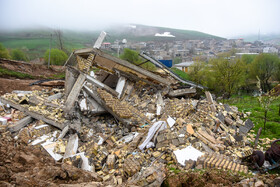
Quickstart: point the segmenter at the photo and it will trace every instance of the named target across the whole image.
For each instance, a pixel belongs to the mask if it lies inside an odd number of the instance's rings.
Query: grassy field
[[[18,38],[8,38],[3,41],[0,42],[8,49],[13,49],[18,48],[22,50],[28,55],[30,59],[34,59],[39,57],[43,57],[46,50],[49,49],[49,42],[50,42],[49,38],[22,38],[24,39]],[[71,52],[75,49],[85,48],[85,45],[77,41],[76,41],[65,39],[65,40],[64,44],[66,49],[70,52]],[[57,48],[57,42],[54,38],[51,43],[52,48]]]
[[[264,125],[264,110],[260,105],[257,97],[249,96],[243,95],[245,96],[235,96],[227,100],[221,101],[222,102],[238,107],[239,111],[246,112],[250,112],[252,113],[249,117],[253,122],[255,126],[254,129],[255,133],[257,133],[258,129]],[[266,124],[266,129],[262,131],[261,138],[263,138],[267,137],[271,139],[272,138],[280,138],[280,118],[279,113],[280,98],[279,98],[271,103],[268,113],[268,120]]]

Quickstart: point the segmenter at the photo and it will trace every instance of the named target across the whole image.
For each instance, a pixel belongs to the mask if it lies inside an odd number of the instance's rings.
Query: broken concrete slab
[[[67,144],[65,153],[63,157],[63,159],[70,157],[76,154],[78,147],[78,135],[76,134],[74,134],[70,136]]]
[[[244,126],[240,126],[239,128],[239,132],[245,134],[247,134],[254,126],[253,122],[249,119],[248,118],[245,122],[245,125]]]

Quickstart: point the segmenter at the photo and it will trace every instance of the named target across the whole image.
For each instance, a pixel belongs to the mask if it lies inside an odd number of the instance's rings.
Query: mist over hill
[[[188,30],[183,30],[170,28],[158,27],[142,25],[130,24],[126,25],[117,25],[113,26],[103,29],[98,29],[85,31],[85,30],[80,31],[74,30],[62,30],[63,35],[63,39],[65,47],[70,51],[81,48],[89,47],[93,46],[101,31],[107,32],[107,36],[105,42],[110,42],[112,43],[116,40],[120,40],[125,39],[130,42],[136,42],[159,41],[163,42],[174,41],[190,40],[215,39],[220,40],[224,38],[196,31]],[[55,48],[58,42],[53,29],[45,27],[46,28],[33,28],[21,30],[16,30],[8,31],[0,30],[0,41],[6,48],[11,49],[17,48],[21,49],[27,53],[32,58],[42,57],[43,53],[49,48],[50,42],[52,47]],[[167,33],[175,37],[158,37],[154,35],[158,33],[158,34]]]

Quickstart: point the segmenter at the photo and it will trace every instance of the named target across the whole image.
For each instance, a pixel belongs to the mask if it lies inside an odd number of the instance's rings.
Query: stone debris
[[[76,50],[69,60],[66,72],[65,89],[57,89],[6,94],[0,97],[1,104],[0,117],[0,124],[1,136],[5,137],[5,132],[11,131],[14,138],[27,144],[43,147],[56,161],[72,165],[97,174],[105,183],[117,185],[121,185],[125,182],[130,185],[147,186],[145,185],[160,186],[168,172],[166,166],[171,165],[184,170],[214,168],[246,173],[250,172],[247,166],[241,163],[242,159],[249,156],[253,153],[250,142],[255,141],[250,132],[254,125],[250,119],[243,120],[246,115],[242,113],[235,107],[216,102],[210,92],[205,92],[206,99],[194,99],[187,97],[195,95],[194,88],[189,85],[182,86],[179,81],[166,73],[158,74],[149,71],[96,49]],[[190,156],[178,159],[177,152],[188,147],[200,153],[196,158]],[[93,67],[99,69],[95,73],[91,71]],[[261,185],[261,181],[256,183]]]

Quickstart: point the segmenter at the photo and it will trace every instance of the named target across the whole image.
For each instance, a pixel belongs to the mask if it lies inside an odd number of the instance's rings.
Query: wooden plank
[[[41,120],[62,130],[66,125],[67,124],[57,122],[52,119],[47,118],[47,117],[40,114],[34,111],[29,111],[28,108],[25,108],[23,107],[19,104],[13,102],[2,97],[0,97],[0,101],[4,104],[8,104],[14,108],[15,108],[21,111],[35,119],[40,120]]]
[[[207,101],[212,104],[213,104],[213,99],[211,93],[208,91],[205,92],[205,93]]]
[[[137,66],[129,62],[118,58],[111,55],[105,53],[99,50],[93,49],[93,50],[97,55],[105,59],[109,60],[113,62],[135,71],[145,76],[149,77],[149,79],[152,79],[156,81],[165,85],[169,85],[172,83],[167,79],[163,78],[155,74]]]
[[[49,101],[38,96],[33,95],[28,98],[28,102],[30,105],[34,105],[35,106],[41,103],[43,103],[43,105],[49,106],[55,108],[60,108],[60,106],[56,104],[52,103]]]
[[[79,94],[83,86],[84,80],[85,82],[86,77],[85,75],[81,73],[75,83],[71,91],[68,96],[66,101],[65,104],[64,112],[69,113],[67,112],[71,112],[70,111],[74,105],[75,101],[76,101]]]
[[[110,93],[115,96],[118,96],[119,94],[119,93],[108,86],[104,84],[98,80],[93,78],[93,77],[86,75],[85,76],[87,81],[91,83],[100,88],[102,88],[109,92]]]
[[[213,99],[211,93],[208,91],[205,92],[205,93],[207,101],[211,104],[210,107],[212,112],[216,112],[216,107],[215,107]]]
[[[185,95],[190,94],[194,94],[196,93],[196,89],[194,88],[187,88],[185,89],[173,90],[168,93],[169,96],[172,97],[176,97]]]
[[[66,98],[67,98],[75,83],[75,77],[73,71],[73,70],[68,67],[66,70],[65,81],[65,94]]]
[[[63,94],[62,93],[58,93],[53,95],[52,95],[47,98],[48,101],[52,101],[53,100],[62,98]]]
[[[207,133],[207,132],[200,129],[197,133],[198,133],[208,140],[212,142],[213,144],[217,144],[217,143],[216,139]]]
[[[28,116],[24,118],[11,125],[8,126],[8,130],[11,132],[15,132],[19,130],[27,125],[33,121],[33,118],[30,116]]]

